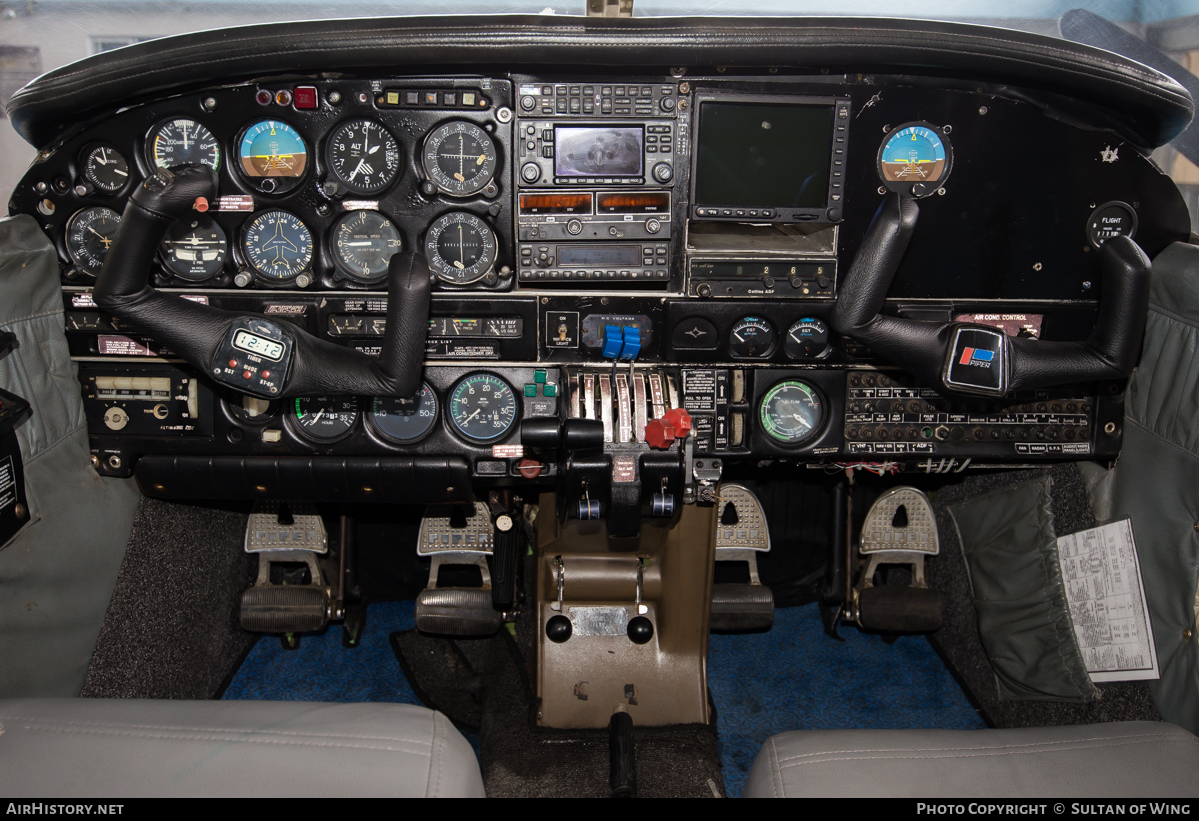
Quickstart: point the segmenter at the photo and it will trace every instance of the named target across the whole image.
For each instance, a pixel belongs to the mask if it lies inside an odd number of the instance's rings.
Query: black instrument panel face
[[[256,287],[315,290],[385,288],[386,259],[398,250],[419,249],[430,226],[446,213],[465,214],[480,222],[494,238],[490,255],[469,283],[472,290],[508,290],[513,280],[512,187],[507,180],[510,162],[512,85],[509,81],[474,78],[468,80],[372,80],[265,81],[211,89],[119,111],[65,140],[42,162],[36,163],[13,194],[10,212],[35,214],[59,246],[65,284],[91,285],[102,261],[96,250],[67,240],[67,223],[84,209],[105,207],[119,216],[135,183],[160,166],[200,162],[218,170],[219,196],[200,226],[182,226],[163,248],[153,274],[155,286],[222,288]],[[432,138],[448,154],[432,180],[422,157]],[[459,185],[452,163],[469,164],[469,182]],[[357,218],[352,232],[344,218],[366,210],[380,218]],[[446,288],[462,287],[458,277],[443,281]],[[253,222],[268,215],[267,232]]]

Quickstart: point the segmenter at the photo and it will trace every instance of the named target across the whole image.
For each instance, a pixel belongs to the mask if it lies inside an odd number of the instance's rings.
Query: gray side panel
[[[1123,452],[1114,474],[1113,516],[1131,516],[1148,601],[1162,678],[1149,686],[1163,718],[1199,733],[1199,651],[1195,631],[1196,580],[1199,576],[1199,445],[1199,247],[1175,244],[1157,257],[1154,266],[1149,318],[1140,366],[1131,379],[1127,397]]]
[[[80,390],[65,339],[57,254],[33,218],[15,217],[0,220],[0,327],[18,335],[19,348],[0,360],[0,386],[30,401],[34,414],[17,431],[25,466],[26,484],[33,521],[0,551],[0,696],[78,696],[121,562],[140,494],[132,481],[101,478],[92,469]]]
[[[1064,701],[1084,701],[1096,698],[1096,690],[1087,673],[1076,642],[1058,566],[1049,477],[1039,479],[992,492],[968,502],[950,506],[970,572],[982,641],[996,674],[1001,695],[1005,698]]]

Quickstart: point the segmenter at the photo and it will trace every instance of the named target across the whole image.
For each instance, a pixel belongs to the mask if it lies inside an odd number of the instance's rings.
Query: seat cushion
[[[994,730],[853,730],[788,732],[769,739],[754,763],[743,794],[747,797],[883,796],[902,797],[1052,797],[1065,795],[1094,797],[1199,797],[1199,739],[1179,727],[1163,722],[1122,722],[1094,725]]]
[[[295,702],[66,699],[0,700],[0,795],[37,797],[333,797],[484,797],[478,761],[468,742],[443,714],[412,705],[370,703],[338,704]]]

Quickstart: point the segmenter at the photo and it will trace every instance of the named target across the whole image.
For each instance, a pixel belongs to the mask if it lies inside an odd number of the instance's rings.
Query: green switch
[[[537,369],[534,373],[534,382],[538,384],[543,384],[547,382],[547,371],[543,369]]]
[[[546,397],[551,398],[556,396],[556,385],[554,384],[548,383],[544,385],[543,391],[543,395]]]
[[[524,384],[524,397],[537,397],[537,384]]]

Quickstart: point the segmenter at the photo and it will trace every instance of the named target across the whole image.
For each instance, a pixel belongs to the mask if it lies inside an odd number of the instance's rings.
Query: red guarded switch
[[[666,412],[662,418],[670,423],[670,425],[674,428],[676,436],[681,439],[687,437],[692,429],[692,420],[690,415],[684,408],[675,408]]]
[[[645,426],[645,440],[652,448],[663,449],[669,448],[673,443],[676,437],[675,429],[666,418],[650,420]]]

